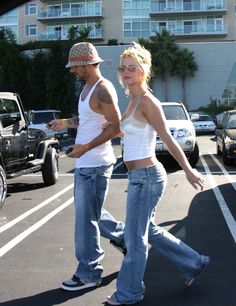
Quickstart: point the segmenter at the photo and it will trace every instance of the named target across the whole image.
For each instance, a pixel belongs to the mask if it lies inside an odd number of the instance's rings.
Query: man
[[[100,285],[103,268],[100,262],[104,256],[104,252],[100,245],[100,231],[103,236],[114,241],[119,247],[119,243],[123,241],[123,236],[124,224],[115,220],[103,207],[104,202],[108,191],[108,186],[116,159],[114,155],[111,143],[111,139],[119,133],[120,112],[118,106],[118,98],[114,87],[111,82],[102,77],[99,66],[99,63],[103,61],[99,56],[96,49],[91,43],[84,42],[75,44],[70,50],[68,62],[66,66],[78,79],[86,81],[84,88],[79,98],[78,109],[79,118],[74,118],[58,120],[54,120],[49,123],[50,127],[56,131],[63,128],[77,128],[76,140],[72,150],[67,157],[76,158],[76,167],[74,173],[74,192],[75,214],[75,249],[76,257],[79,263],[76,271],[72,278],[63,282],[61,287],[66,290],[73,291]],[[103,129],[103,124],[109,122],[109,128]]]

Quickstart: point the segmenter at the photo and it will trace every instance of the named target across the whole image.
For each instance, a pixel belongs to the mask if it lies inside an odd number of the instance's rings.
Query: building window
[[[18,16],[17,9],[13,9],[15,10],[12,10],[8,12],[7,13],[0,16],[0,24],[17,24],[18,22]]]
[[[31,3],[29,4],[25,4],[25,15],[36,15],[36,4]]]
[[[29,24],[31,25],[26,25],[25,28],[25,32],[26,36],[36,36],[37,32],[37,25],[35,24]]]
[[[150,6],[150,1],[148,0],[124,0],[123,3],[123,16],[126,17],[132,17],[137,16],[135,17],[143,16],[147,17],[149,16]]]
[[[123,26],[124,37],[127,38],[134,38],[149,37],[150,35],[150,24],[149,20],[145,19],[133,19],[131,20],[125,20]]]

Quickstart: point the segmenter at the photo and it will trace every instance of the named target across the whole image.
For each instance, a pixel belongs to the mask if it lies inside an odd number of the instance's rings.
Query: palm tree
[[[177,50],[176,56],[173,67],[172,67],[171,71],[171,75],[173,75],[181,77],[182,83],[182,88],[183,102],[185,105],[188,110],[188,105],[186,95],[186,79],[190,77],[194,77],[195,73],[198,69],[198,66],[196,62],[194,57],[193,52],[192,52],[185,48],[184,48]]]
[[[153,75],[161,78],[164,86],[164,91],[165,101],[168,101],[168,77],[171,70],[176,57],[176,53],[179,47],[175,42],[175,36],[167,30],[164,30],[160,33],[157,32],[155,37],[152,37],[149,46],[152,56],[153,71]]]
[[[68,35],[67,36],[69,40],[75,40],[77,39],[78,31],[78,27],[76,26],[71,26],[68,31]]]
[[[80,27],[82,28],[78,29],[79,39],[80,42],[86,42],[88,40],[89,36],[89,34],[92,28],[90,27],[92,26],[87,26],[89,27]]]

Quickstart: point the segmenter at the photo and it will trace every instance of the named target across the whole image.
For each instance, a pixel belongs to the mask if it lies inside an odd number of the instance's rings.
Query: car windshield
[[[199,118],[194,120],[195,122],[198,121],[212,121],[211,117],[206,115],[199,115]]]
[[[39,113],[34,112],[33,114],[32,123],[35,124],[47,123],[54,119],[60,119],[60,113],[58,112],[37,112]]]
[[[165,115],[167,120],[186,120],[188,119],[186,114],[182,106],[180,105],[162,105],[163,109]]]
[[[231,114],[229,118],[228,125],[227,127],[231,129],[236,129],[236,112],[235,114]]]

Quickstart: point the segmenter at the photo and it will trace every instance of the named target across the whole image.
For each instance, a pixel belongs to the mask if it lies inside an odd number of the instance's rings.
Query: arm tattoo
[[[68,119],[67,118],[67,123],[68,127],[74,127],[79,125],[79,119],[76,115],[75,117]]]
[[[101,102],[107,104],[112,104],[112,97],[108,90],[105,88],[101,88],[103,89],[99,89],[98,94],[98,96]]]

